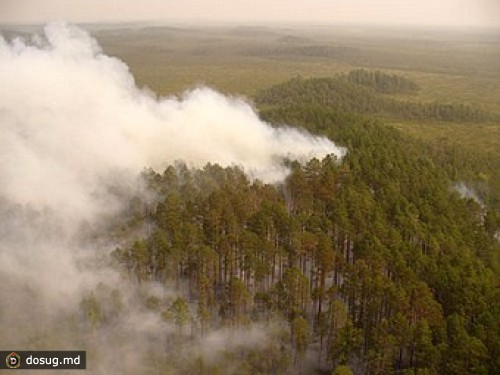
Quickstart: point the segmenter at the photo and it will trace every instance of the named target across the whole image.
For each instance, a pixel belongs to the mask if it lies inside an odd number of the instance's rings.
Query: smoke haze
[[[152,94],[137,88],[127,66],[119,60],[102,54],[98,45],[85,31],[58,23],[45,27],[45,38],[36,37],[30,44],[17,39],[10,43],[0,41],[0,78],[2,85],[0,92],[0,120],[2,124],[0,159],[1,195],[13,201],[47,204],[55,208],[63,207],[83,212],[89,209],[89,194],[98,184],[98,179],[113,171],[126,169],[136,172],[147,166],[158,168],[180,158],[196,168],[212,161],[223,166],[236,165],[243,167],[245,171],[268,182],[275,182],[284,178],[288,171],[278,163],[285,157],[303,160],[332,153],[340,157],[343,151],[324,138],[319,138],[291,129],[275,129],[260,121],[250,105],[240,99],[226,97],[204,87],[185,93],[182,99],[156,99]]]
[[[473,200],[481,206],[484,207],[484,203],[483,202],[479,197],[477,193],[470,187],[468,186],[463,182],[459,182],[454,185],[454,189],[459,193],[462,198],[467,199],[471,199]]]
[[[107,188],[116,185],[135,188],[138,174],[144,167],[162,168],[177,160],[184,160],[189,166],[200,167],[208,162],[241,166],[250,177],[258,177],[268,182],[280,182],[288,173],[282,158],[305,160],[330,154],[343,156],[343,150],[328,140],[289,128],[276,129],[261,121],[248,103],[241,99],[226,97],[208,88],[201,88],[185,93],[182,98],[157,98],[150,92],[137,88],[127,66],[118,59],[104,55],[97,42],[81,29],[63,24],[52,24],[44,28],[44,36],[33,36],[29,41],[18,39],[7,41],[0,37],[0,295],[4,302],[0,311],[1,326],[0,341],[4,345],[25,349],[93,348],[114,351],[107,358],[122,358],[126,353],[127,361],[112,363],[100,359],[101,368],[94,367],[93,373],[106,373],[112,367],[114,373],[133,373],[135,360],[122,336],[134,337],[134,346],[161,345],[161,335],[156,327],[161,326],[159,318],[133,307],[138,297],[128,292],[126,285],[119,286],[127,312],[113,332],[88,333],[88,327],[80,326],[81,332],[65,333],[64,323],[76,317],[81,299],[98,284],[106,290],[106,285],[119,285],[118,275],[106,267],[95,263],[100,248],[95,244],[82,245],[82,225],[97,226],[121,206]],[[140,333],[148,332],[147,341],[140,343]],[[103,253],[108,254],[110,244],[105,244]],[[109,300],[109,293],[104,290],[103,300]],[[91,267],[84,267],[87,262],[93,262]]]
[[[180,2],[157,0],[129,0],[125,1],[105,0],[44,0],[42,8],[37,0],[0,0],[0,22],[44,22],[64,19],[74,22],[131,21],[160,20],[238,22],[261,23],[272,22],[317,23],[347,22],[373,24],[424,25],[485,26],[499,27],[500,22],[500,5],[498,0],[441,0],[437,2],[429,0],[308,0],[217,0],[216,2],[207,0],[187,0]]]

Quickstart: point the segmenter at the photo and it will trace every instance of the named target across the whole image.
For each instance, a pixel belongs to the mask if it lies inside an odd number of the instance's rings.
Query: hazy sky
[[[142,21],[146,20],[209,21],[258,23],[264,22],[339,23],[339,22],[381,24],[486,26],[500,27],[500,0],[0,0],[0,23],[19,23],[42,22],[54,20],[64,20],[73,22],[112,21]]]

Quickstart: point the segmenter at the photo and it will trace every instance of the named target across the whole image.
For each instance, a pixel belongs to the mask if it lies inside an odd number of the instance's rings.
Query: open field
[[[254,95],[257,91],[299,75],[306,77],[326,77],[358,67],[383,70],[404,75],[416,81],[423,88],[417,96],[421,100],[470,103],[500,113],[500,38],[492,32],[462,34],[449,32],[397,31],[345,28],[321,28],[300,30],[288,28],[238,28],[228,29],[216,28],[194,29],[160,28],[140,28],[113,30],[93,30],[106,52],[122,58],[131,68],[139,84],[146,85],[159,94],[172,94],[200,84],[212,86],[224,92],[249,96]]]

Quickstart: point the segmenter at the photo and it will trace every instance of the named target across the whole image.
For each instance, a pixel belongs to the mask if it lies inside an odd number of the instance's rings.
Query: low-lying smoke
[[[484,207],[484,204],[477,194],[472,188],[468,186],[463,182],[459,182],[454,185],[454,190],[458,192],[462,198],[467,199],[472,199],[482,207]]]
[[[209,162],[225,166],[238,165],[250,176],[260,178],[267,182],[280,182],[289,172],[283,165],[283,158],[305,160],[330,154],[342,157],[344,151],[327,139],[290,128],[274,128],[260,120],[250,105],[242,99],[224,96],[208,88],[200,88],[186,93],[180,98],[157,98],[150,92],[137,88],[127,66],[117,58],[106,56],[92,37],[81,29],[63,24],[53,24],[45,27],[43,36],[33,36],[30,40],[16,39],[8,41],[0,37],[0,298],[5,302],[0,310],[2,329],[0,340],[4,345],[28,345],[32,348],[47,349],[51,339],[43,338],[47,331],[65,323],[59,320],[60,311],[73,311],[88,290],[102,281],[109,284],[116,283],[116,275],[106,269],[89,271],[79,265],[86,252],[75,238],[81,235],[82,223],[97,224],[104,214],[119,208],[119,204],[105,189],[112,184],[133,184],[135,176],[145,167],[152,167],[159,170],[176,160],[184,160],[189,166],[200,167]],[[149,317],[130,311],[126,325],[136,332]],[[91,339],[65,337],[62,330],[55,343],[68,342],[73,348],[85,346]]]

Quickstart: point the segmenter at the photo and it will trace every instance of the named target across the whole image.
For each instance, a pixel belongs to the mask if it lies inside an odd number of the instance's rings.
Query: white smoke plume
[[[477,194],[472,188],[468,186],[463,182],[459,182],[454,185],[454,190],[458,192],[462,198],[467,199],[472,199],[482,207],[484,207],[484,204]]]
[[[33,202],[75,209],[81,212],[89,209],[89,194],[99,183],[99,179],[113,171],[126,169],[136,172],[145,167],[161,168],[172,161],[182,160],[195,167],[203,166],[208,162],[241,166],[249,174],[269,182],[282,180],[288,171],[279,164],[284,157],[305,161],[313,157],[321,157],[331,153],[342,156],[343,151],[325,138],[315,137],[300,131],[288,128],[275,129],[260,120],[249,104],[240,99],[226,97],[210,89],[202,88],[185,93],[180,100],[173,98],[158,99],[146,91],[137,88],[127,66],[118,59],[104,55],[97,42],[83,30],[63,24],[52,24],[45,27],[44,37],[36,37],[29,42],[17,39],[10,43],[0,39],[0,143],[0,194],[15,202]]]
[[[327,139],[290,128],[274,128],[260,120],[250,105],[242,99],[227,97],[205,87],[188,92],[181,98],[157,98],[150,92],[137,88],[128,68],[122,61],[104,54],[96,41],[84,30],[64,24],[52,24],[45,27],[44,34],[27,40],[19,38],[9,41],[0,36],[0,298],[1,344],[22,349],[66,349],[60,343],[66,343],[71,349],[112,347],[116,367],[125,355],[131,360],[130,351],[125,349],[118,353],[124,335],[134,336],[134,343],[139,344],[138,331],[157,331],[158,318],[131,308],[115,332],[80,336],[65,332],[65,323],[74,327],[75,311],[84,295],[102,281],[106,285],[118,285],[118,275],[104,267],[86,267],[81,265],[96,251],[96,244],[81,246],[82,224],[99,225],[107,213],[112,212],[120,205],[105,190],[111,185],[133,185],[137,174],[146,166],[159,170],[176,160],[184,160],[189,166],[200,167],[208,162],[242,167],[249,176],[260,178],[267,182],[279,182],[289,171],[281,164],[284,158],[305,160],[330,154],[342,157],[344,151]],[[111,370],[100,362],[103,367],[92,373],[107,373]],[[156,345],[156,341],[150,340],[140,345]],[[123,304],[136,297],[125,295]],[[115,367],[116,374],[126,371]],[[156,332],[155,340],[163,340]]]

